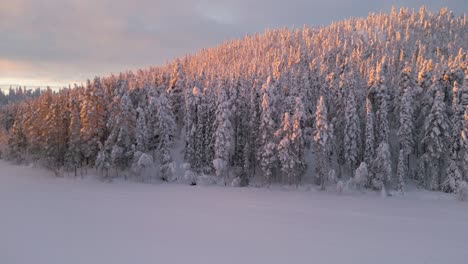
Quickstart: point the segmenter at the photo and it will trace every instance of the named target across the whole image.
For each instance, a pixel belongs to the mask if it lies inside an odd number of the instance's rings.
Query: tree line
[[[165,180],[180,180],[176,167],[183,162],[188,175],[213,175],[227,182],[233,180],[244,186],[250,182],[300,184],[312,175],[315,183],[326,189],[327,185],[346,182],[372,189],[394,188],[402,193],[410,180],[422,188],[456,193],[468,175],[468,84],[465,80],[468,73],[466,48],[468,44],[466,16],[457,17],[446,8],[432,14],[423,7],[418,10],[394,9],[388,14],[371,14],[366,18],[354,18],[334,23],[327,27],[273,30],[236,40],[177,59],[167,65],[88,80],[85,84],[57,91],[47,90],[38,97],[2,107],[0,117],[4,134],[8,139],[8,147],[4,157],[19,162],[36,162],[53,169],[63,168],[75,172],[81,168],[96,168],[107,178],[131,170],[136,176],[145,168],[156,170],[155,177]],[[176,160],[180,153],[184,160]]]

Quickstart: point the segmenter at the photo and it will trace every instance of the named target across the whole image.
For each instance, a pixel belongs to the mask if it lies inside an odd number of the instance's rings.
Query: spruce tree
[[[405,182],[408,176],[407,156],[406,152],[402,149],[401,149],[399,153],[399,155],[397,167],[397,188],[396,188],[398,192],[403,193],[404,191],[405,186]]]
[[[444,101],[444,95],[441,91],[437,91],[432,107],[431,111],[426,119],[425,126],[425,131],[423,141],[430,159],[431,159],[431,169],[430,173],[431,177],[431,188],[434,190],[438,190],[440,186],[441,180],[440,175],[442,174],[443,154],[447,151],[448,143],[450,136],[450,123],[446,111],[446,107]]]
[[[373,162],[372,168],[373,166],[374,173],[373,177],[371,181],[374,189],[381,190],[386,187],[387,183],[391,180],[392,172],[391,161],[391,157],[388,143],[382,142],[377,150],[376,157]]]
[[[69,139],[68,144],[68,148],[66,156],[66,160],[68,167],[74,170],[75,178],[77,175],[77,170],[81,165],[81,142],[80,138],[81,124],[79,104],[76,98],[71,97],[70,102],[70,123],[68,129]]]
[[[270,184],[272,179],[273,170],[275,165],[276,159],[276,145],[274,141],[274,134],[276,130],[276,124],[273,118],[274,117],[275,107],[274,91],[275,87],[271,77],[269,77],[266,83],[263,87],[263,96],[261,106],[260,129],[260,142],[259,155],[260,165],[263,172],[264,180],[266,183]]]
[[[355,95],[353,91],[348,93],[348,97],[346,102],[345,113],[345,133],[344,138],[345,160],[349,168],[351,173],[353,173],[358,163],[360,139],[361,132],[359,116],[357,110]]]
[[[231,154],[233,150],[233,129],[231,121],[231,103],[224,89],[222,89],[219,94],[218,105],[216,113],[216,120],[215,143],[214,148],[215,154],[213,164],[215,168],[216,174],[219,177],[226,177],[227,170],[229,165]]]
[[[173,161],[171,153],[175,137],[176,131],[176,124],[174,116],[172,111],[170,108],[169,102],[165,93],[162,93],[159,98],[158,103],[158,122],[159,140],[160,164],[160,168],[161,178],[164,180],[172,180],[173,174]]]
[[[323,191],[326,187],[327,179],[330,167],[330,163],[329,159],[331,148],[331,144],[333,140],[333,131],[332,127],[328,124],[328,117],[327,108],[325,104],[324,96],[321,96],[318,101],[315,116],[315,129],[314,133],[313,138],[315,145],[316,153],[316,161],[317,159],[316,168],[316,177],[321,188]]]

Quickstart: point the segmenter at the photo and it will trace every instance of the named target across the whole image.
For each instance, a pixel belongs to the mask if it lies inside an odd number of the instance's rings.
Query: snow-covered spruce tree
[[[315,150],[317,163],[316,168],[316,177],[320,186],[323,191],[326,187],[326,182],[328,175],[330,167],[330,163],[329,159],[331,148],[331,144],[333,140],[333,131],[332,127],[328,124],[328,117],[327,108],[325,104],[324,96],[321,96],[318,101],[315,116],[315,129],[313,137],[315,145]]]
[[[147,152],[148,148],[149,138],[149,133],[146,122],[146,115],[144,110],[140,107],[137,110],[138,117],[137,115],[136,130],[135,132],[136,136],[136,151],[139,151],[144,153]]]
[[[400,126],[398,132],[399,141],[400,145],[400,149],[404,150],[405,155],[412,153],[414,145],[414,120],[413,122],[414,110],[413,106],[414,104],[414,99],[412,94],[412,90],[406,89],[403,94],[400,105],[400,122],[399,120]]]
[[[65,159],[68,168],[73,169],[75,177],[77,176],[77,170],[81,165],[81,142],[80,138],[81,124],[80,114],[79,109],[80,111],[79,104],[77,98],[71,97],[70,100],[70,123],[68,129],[68,148]]]
[[[117,99],[118,105],[117,112],[112,123],[112,132],[116,136],[115,143],[109,142],[111,147],[111,155],[112,167],[116,169],[116,171],[121,170],[121,171],[127,169],[131,163],[135,149],[134,150],[135,127],[136,119],[131,100],[126,90],[124,90],[123,94],[118,101]]]
[[[455,81],[453,87],[452,93],[453,97],[452,103],[453,113],[451,120],[452,127],[452,131],[450,141],[450,152],[451,158],[457,161],[461,157],[459,157],[462,146],[461,145],[462,141],[461,137],[463,126],[463,117],[464,111],[463,106],[461,103],[461,91],[459,83]]]
[[[374,189],[381,190],[386,187],[387,183],[390,181],[392,176],[391,157],[388,143],[382,142],[377,150],[376,157],[374,160],[372,165],[374,173],[372,181],[372,185]]]
[[[130,164],[131,160],[133,157],[133,152],[131,148],[131,141],[128,130],[128,127],[123,126],[117,130],[119,131],[118,135],[117,140],[115,144],[112,148],[111,154],[111,158],[112,166],[118,171],[122,171],[126,169]]]
[[[325,92],[325,99],[328,109],[330,122],[334,129],[334,139],[332,145],[337,158],[338,167],[338,174],[341,178],[343,171],[343,167],[347,165],[345,139],[347,130],[346,115],[346,108],[349,107],[349,103],[346,99],[346,94],[352,92],[354,88],[352,85],[353,81],[350,76],[344,72],[337,78],[335,73],[330,73],[327,77],[325,85],[327,86]]]
[[[103,89],[99,78],[97,76],[92,83],[88,80],[82,98],[80,117],[82,122],[81,137],[83,144],[82,151],[88,165],[93,163],[98,151],[98,142],[104,139],[106,125],[107,111],[107,103],[104,97]],[[126,87],[127,83],[124,79],[118,84]]]
[[[415,176],[415,180],[418,188],[425,188],[427,184],[427,180],[429,172],[429,164],[428,164],[430,159],[428,153],[426,153],[420,157],[418,161],[418,165],[417,170]]]
[[[384,83],[383,85],[383,80],[379,81],[382,82],[379,87],[379,89],[377,95],[379,106],[378,104],[377,117],[377,142],[388,142],[389,133],[390,127],[389,129],[388,110],[388,98],[386,88]]]
[[[295,172],[297,174],[295,178],[296,184],[298,184],[300,180],[300,176],[302,175],[306,168],[305,156],[304,154],[305,150],[305,146],[304,125],[306,118],[306,114],[302,100],[299,96],[296,99],[296,103],[294,115],[292,123],[292,130],[291,141],[293,145],[293,151],[296,157]]]
[[[430,173],[431,177],[431,189],[438,191],[441,183],[441,177],[443,166],[443,161],[444,153],[447,151],[448,143],[450,136],[450,122],[447,115],[444,100],[444,95],[441,91],[437,91],[432,107],[431,111],[426,119],[425,126],[425,132],[423,142],[432,164]]]
[[[451,159],[450,159],[448,163],[448,166],[446,170],[446,177],[441,187],[441,190],[448,193],[455,193],[459,190],[461,185],[463,182],[463,175],[455,160]]]
[[[396,116],[400,121],[401,123],[401,116],[400,116],[402,109],[401,109],[405,103],[403,100],[405,100],[404,98],[406,93],[410,92],[411,97],[415,86],[414,81],[412,74],[411,68],[407,65],[406,65],[400,74],[396,97],[394,101],[394,111]],[[413,105],[410,106],[413,107]],[[411,115],[413,114],[412,112]]]
[[[467,180],[468,182],[468,103],[465,107],[464,117],[463,124],[463,129],[461,139],[462,137],[462,143],[464,155],[463,163],[464,165],[465,176],[465,180]],[[468,98],[468,92],[467,94],[467,100]]]
[[[360,139],[361,132],[359,116],[357,110],[356,100],[354,91],[350,91],[347,98],[346,102],[345,111],[345,128],[344,141],[345,159],[346,163],[349,168],[351,173],[353,173],[358,163]]]
[[[198,119],[199,121],[196,128],[197,141],[196,156],[199,163],[198,169],[205,174],[209,174],[213,172],[213,167],[212,162],[214,159],[214,125],[216,117],[216,108],[214,102],[214,94],[212,93],[213,89],[207,88],[206,87],[201,95],[201,103],[198,109],[199,118]]]
[[[296,154],[294,152],[294,147],[291,140],[292,136],[292,128],[289,113],[286,112],[283,116],[283,118],[280,129],[277,132],[275,136],[279,139],[278,150],[278,158],[280,162],[284,182],[287,181],[290,185],[295,181],[296,173],[296,167],[298,163]]]
[[[422,144],[422,140],[424,136],[424,128],[425,120],[430,111],[432,107],[433,98],[435,97],[435,90],[433,84],[432,77],[432,73],[433,69],[431,61],[424,62],[424,64],[418,76],[417,86],[415,98],[419,99],[414,101],[415,105],[415,118],[416,116],[415,125],[415,143],[417,144],[415,148],[416,156],[419,157],[423,154]]]
[[[256,173],[257,169],[257,161],[256,150],[259,143],[259,133],[260,107],[260,97],[257,91],[259,90],[259,86],[256,79],[250,92],[250,96],[248,106],[248,111],[249,115],[246,116],[249,118],[248,125],[248,130],[249,132],[246,136],[246,143],[244,151],[244,160],[243,169],[245,174],[247,178],[251,178]],[[248,179],[244,179],[245,185]]]
[[[235,167],[242,166],[243,162],[243,153],[245,141],[244,130],[246,124],[241,121],[245,117],[241,114],[243,111],[243,95],[242,91],[243,87],[243,80],[237,77],[232,76],[229,87],[229,96],[231,115],[230,119],[232,128],[232,145],[231,143],[232,152],[230,162],[231,165]]]
[[[61,108],[57,100],[54,100],[51,104],[47,115],[45,120],[44,139],[44,161],[43,165],[47,168],[52,170],[55,172],[63,165],[62,161],[65,154],[62,152],[62,148],[65,144],[63,135],[67,130],[61,126]]]
[[[219,92],[218,103],[216,113],[215,145],[214,146],[215,158],[213,161],[213,165],[215,169],[216,175],[218,178],[224,177],[227,179],[228,168],[233,144],[233,129],[230,118],[231,118],[231,102],[229,99],[225,90],[221,89]]]
[[[365,145],[364,160],[366,164],[371,165],[373,160],[375,157],[375,147],[376,149],[375,138],[374,130],[375,126],[374,123],[375,118],[373,110],[372,104],[369,98],[367,98],[366,101],[366,120],[365,141]]]
[[[20,112],[15,118],[15,120],[9,132],[10,136],[8,141],[7,158],[15,162],[20,163],[24,161],[25,157],[25,152],[27,148],[27,138],[23,130],[22,123],[22,118]]]
[[[413,106],[414,102],[411,88],[407,87],[402,96],[400,103],[399,109],[400,109],[399,119],[400,126],[398,132],[398,137],[400,145],[400,150],[397,169],[398,180],[397,189],[399,192],[403,193],[403,187],[405,181],[408,177],[410,165],[409,164],[409,155],[412,153],[414,145],[414,110]]]
[[[215,173],[212,161],[215,159],[215,144],[216,118],[216,112],[217,108],[216,101],[216,89],[205,89],[206,106],[206,110],[203,118],[204,122],[204,131],[203,144],[205,148],[204,151],[204,162],[205,166],[204,171],[205,174],[211,174]],[[239,142],[236,142],[235,140],[239,139],[239,136],[234,138],[234,142],[233,146],[238,146],[233,150],[239,150],[241,148]],[[234,160],[235,159],[231,158],[231,166],[236,166],[240,163],[233,164]],[[230,113],[235,113],[233,108]],[[235,120],[237,118],[232,118]],[[233,122],[230,123],[233,124]]]
[[[167,90],[170,107],[174,114],[175,121],[178,126],[182,127],[184,119],[184,112],[185,106],[184,96],[183,91],[184,93],[185,78],[184,73],[182,69],[182,65],[179,59],[176,59],[170,81],[169,82],[169,86]]]
[[[172,148],[175,136],[176,130],[176,125],[174,116],[172,111],[170,108],[169,102],[165,93],[161,93],[159,97],[158,104],[158,118],[159,144],[158,148],[160,155],[160,173],[161,179],[166,180],[172,180],[173,174],[173,160],[170,152]]]
[[[200,95],[200,90],[195,86],[191,91],[187,91],[185,95],[186,99],[186,103],[185,122],[186,133],[185,138],[185,147],[184,158],[187,163],[191,165],[191,169],[195,169],[197,160],[196,155],[197,140],[196,135],[196,131],[198,120],[198,106],[201,100]]]
[[[158,112],[158,96],[155,94],[150,94],[148,100],[148,105],[145,110],[146,110],[145,117],[146,115],[147,125],[146,125],[148,139],[147,137],[147,147],[148,151],[150,151],[155,161],[156,157],[156,152],[158,148],[159,141]]]
[[[407,156],[405,150],[401,149],[399,153],[399,155],[397,167],[397,185],[396,190],[401,193],[404,193],[405,183],[406,180],[408,176]]]
[[[263,96],[261,105],[260,128],[260,139],[259,156],[260,164],[263,174],[265,182],[269,184],[271,183],[273,171],[275,166],[276,158],[276,145],[274,141],[274,134],[276,130],[276,125],[273,117],[275,109],[274,102],[275,102],[274,95],[274,91],[275,87],[273,81],[270,76],[262,88],[263,92]]]
[[[95,164],[97,170],[100,171],[101,175],[106,179],[110,178],[109,177],[109,171],[111,168],[111,149],[109,145],[108,144],[104,145],[100,144],[99,142],[99,147],[100,151],[98,152]]]
[[[453,114],[453,110],[452,106],[453,98],[452,81],[449,69],[446,66],[442,66],[442,73],[437,81],[437,91],[440,91],[443,95],[443,101],[446,107],[446,111],[448,116],[451,117]]]

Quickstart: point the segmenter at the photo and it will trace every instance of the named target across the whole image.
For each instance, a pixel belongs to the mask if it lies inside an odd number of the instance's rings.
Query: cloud
[[[51,80],[64,83],[89,78],[96,74],[105,74],[152,65],[161,64],[177,56],[181,56],[199,49],[216,45],[227,39],[238,38],[248,33],[261,32],[267,28],[286,27],[300,27],[305,24],[310,25],[326,25],[332,21],[354,16],[365,16],[371,11],[389,11],[392,6],[405,6],[416,8],[423,4],[433,11],[445,6],[459,13],[465,12],[468,8],[468,2],[452,0],[417,0],[413,1],[393,0],[385,1],[363,0],[330,0],[324,1],[302,0],[175,0],[44,0],[14,0],[0,4],[0,58],[3,63],[0,67],[0,80],[6,80],[16,78],[27,80]]]

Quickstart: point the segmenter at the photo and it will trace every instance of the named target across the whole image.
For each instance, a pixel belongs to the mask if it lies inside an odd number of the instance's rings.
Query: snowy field
[[[202,187],[166,184],[141,184],[125,182],[103,183],[93,179],[77,180],[51,177],[49,173],[38,169],[12,166],[0,161],[0,264],[66,264],[83,263],[89,264],[122,263],[313,263],[439,263],[468,264],[468,203],[456,201],[452,196],[426,192],[413,192],[403,197],[381,198],[377,194],[355,195],[340,195],[315,191],[246,188]]]

